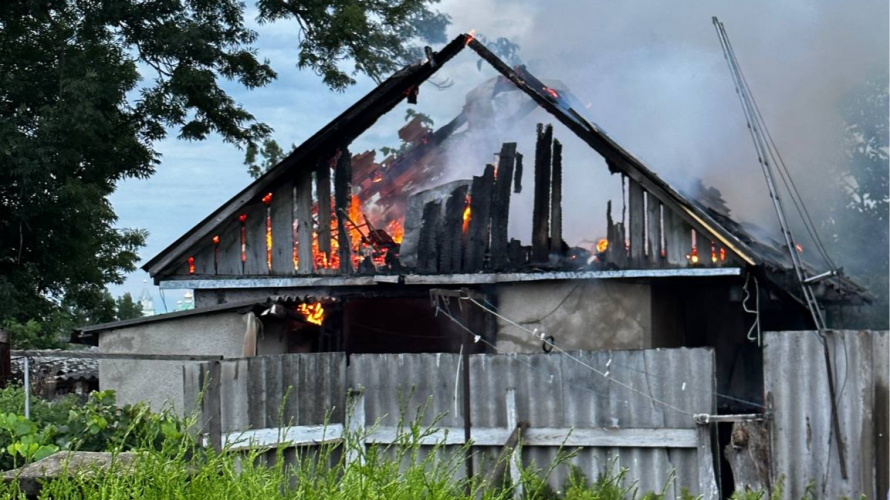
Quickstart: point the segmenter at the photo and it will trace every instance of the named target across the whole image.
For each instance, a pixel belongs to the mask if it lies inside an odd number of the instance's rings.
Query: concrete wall
[[[556,345],[565,350],[628,349],[642,349],[653,347],[652,336],[651,290],[649,285],[605,280],[592,281],[571,281],[501,284],[496,289],[497,305],[501,314],[530,329],[553,333]],[[542,351],[542,341],[498,318],[497,344],[500,352],[520,352],[533,353]]]
[[[242,357],[244,336],[246,331],[246,316],[233,312],[223,312],[149,323],[102,332],[99,337],[99,351],[103,353],[201,355],[219,355],[229,358]],[[123,360],[99,360],[100,390],[112,389],[116,392],[118,404],[130,404],[142,401],[149,403],[154,411],[169,406],[179,413],[190,412],[192,408],[183,408],[183,364],[192,362],[172,361]],[[276,354],[286,352],[280,331],[270,331],[258,338],[258,351],[262,354]]]

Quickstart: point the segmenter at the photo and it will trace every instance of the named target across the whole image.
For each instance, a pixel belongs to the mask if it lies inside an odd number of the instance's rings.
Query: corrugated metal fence
[[[678,475],[667,497],[676,497],[682,486],[707,498],[717,498],[709,427],[696,426],[691,415],[715,413],[714,353],[707,349],[671,349],[665,350],[584,352],[565,354],[473,355],[470,359],[472,437],[478,452],[496,454],[518,421],[531,425],[524,435],[523,462],[546,468],[564,442],[567,448],[584,447],[573,461],[592,480],[609,465],[629,468],[629,477],[639,481],[639,491],[661,490],[673,471]],[[439,417],[436,426],[448,430],[448,444],[463,444],[463,427],[460,357],[455,354],[375,354],[353,355],[348,362],[342,353],[281,355],[208,363],[200,367],[185,367],[185,402],[195,402],[204,383],[217,369],[221,382],[218,395],[209,389],[204,399],[204,419],[210,418],[207,405],[217,398],[223,436],[254,428],[249,438],[258,442],[272,435],[278,443],[280,422],[297,427],[287,440],[318,440],[323,432],[332,437],[350,423],[344,411],[349,390],[361,390],[359,420],[351,425],[378,426],[375,442],[383,442],[401,420],[421,419],[427,426]],[[560,467],[550,481],[560,487],[568,471]],[[325,430],[311,428],[325,423],[326,414],[329,419]]]
[[[785,498],[800,498],[811,482],[817,498],[859,498],[861,494],[870,499],[887,499],[888,483],[888,384],[889,349],[887,332],[861,331],[831,331],[823,333],[831,356],[836,385],[841,434],[848,478],[842,479],[836,439],[833,433],[828,379],[821,337],[815,332],[769,332],[765,334],[764,359],[764,380],[767,399],[773,405],[772,448],[771,469],[774,483],[779,476],[785,476]]]

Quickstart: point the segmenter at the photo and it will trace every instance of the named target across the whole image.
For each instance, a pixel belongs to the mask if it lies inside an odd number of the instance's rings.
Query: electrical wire
[[[755,320],[745,337],[750,341],[756,341],[758,346],[762,346],[760,315],[759,283],[756,277],[754,277],[755,291],[755,310],[750,310],[747,306],[747,302],[750,297],[750,293],[748,290],[749,281],[752,275],[748,274],[746,277],[745,283],[743,286],[743,290],[745,294],[742,304],[744,312],[751,314],[755,314]],[[751,334],[756,328],[757,334],[756,338],[752,338]]]
[[[461,297],[461,300],[468,300],[484,310],[520,329],[525,331],[540,339],[565,356],[588,369],[596,374],[608,379],[614,383],[650,400],[655,403],[683,414],[694,417],[693,413],[681,409],[668,403],[655,398],[633,387],[610,376],[610,371],[603,372],[599,370],[582,360],[570,354],[553,343],[548,341],[545,333],[538,333],[537,329],[531,330],[492,310],[470,297],[466,298]]]
[[[718,397],[726,400],[744,404],[758,409],[767,410],[768,408],[761,404],[751,401],[720,393],[711,389],[700,388],[690,384],[689,388],[704,394],[714,394]],[[642,374],[646,376],[647,378],[652,376],[648,372],[617,363],[613,363],[610,358],[610,369],[612,366],[625,370]],[[483,298],[483,300],[489,307],[495,311],[497,311],[497,307],[493,305],[489,300]],[[551,342],[545,341],[546,344],[556,346]],[[509,322],[515,325],[515,322],[509,321]],[[530,330],[520,327],[526,331]]]

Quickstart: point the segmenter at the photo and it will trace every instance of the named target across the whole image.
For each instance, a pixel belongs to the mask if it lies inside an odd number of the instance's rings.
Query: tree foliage
[[[248,173],[254,178],[258,178],[277,164],[289,154],[284,151],[274,139],[265,139],[260,147],[252,144],[246,148],[244,164],[248,167]],[[291,152],[297,147],[293,144],[291,148]]]
[[[18,0],[0,3],[0,273],[0,324],[32,331],[27,322],[35,320],[41,329],[51,328],[56,314],[80,311],[94,318],[107,314],[106,284],[121,283],[126,272],[134,271],[138,252],[147,235],[144,231],[117,227],[117,217],[108,199],[120,180],[151,176],[161,158],[154,145],[171,133],[182,139],[201,140],[213,133],[242,148],[263,142],[272,131],[228,95],[228,80],[250,89],[266,85],[277,76],[267,61],[261,60],[253,46],[258,35],[245,24],[245,5],[237,0]],[[297,42],[300,67],[315,70],[331,88],[342,90],[360,72],[379,79],[417,49],[412,44],[420,39],[435,42],[442,39],[447,18],[427,9],[436,0],[413,0],[298,2],[261,0],[257,3],[262,23],[292,17],[303,27]],[[350,58],[355,66],[348,74],[343,69]]]
[[[866,286],[876,299],[876,304],[855,318],[847,317],[846,327],[888,328],[888,278],[890,267],[888,221],[890,202],[890,145],[888,141],[890,122],[888,115],[888,77],[884,74],[867,82],[849,96],[843,106],[845,121],[844,148],[846,155],[845,161],[835,166],[834,172],[841,191],[840,200],[833,209],[827,228],[839,258],[839,265],[845,266],[847,273]]]

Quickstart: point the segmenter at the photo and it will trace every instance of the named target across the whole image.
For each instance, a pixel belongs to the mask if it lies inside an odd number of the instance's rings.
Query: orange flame
[[[543,86],[543,90],[546,94],[555,99],[559,99],[559,94],[555,90],[545,86],[544,88]]]
[[[607,239],[603,238],[604,239],[599,239],[596,244],[596,252],[599,253],[603,253],[607,251],[609,246],[609,243]]]
[[[218,245],[220,242],[220,238],[218,235],[214,235],[212,239],[213,244]]]
[[[475,38],[476,30],[472,29],[467,35],[466,45],[469,45]]]
[[[725,248],[720,248],[719,252],[720,262],[725,261],[726,257],[726,252]]]
[[[469,194],[466,198],[465,207],[463,214],[462,232],[466,234],[468,230],[468,226],[472,216],[470,204],[471,200]]]
[[[392,220],[387,226],[387,232],[392,238],[395,243],[401,244],[404,236],[404,229],[400,220]]]
[[[194,274],[195,272],[195,261],[193,256],[189,256],[191,257],[188,257],[188,270],[189,274]]]
[[[718,260],[718,258],[715,243],[711,241],[711,259],[712,263],[716,264]]]
[[[324,309],[320,301],[313,304],[301,304],[297,307],[297,311],[301,313],[308,322],[320,326],[324,319]]]
[[[267,205],[269,205],[271,202],[272,196],[272,192],[268,193],[262,198],[262,202]]]

